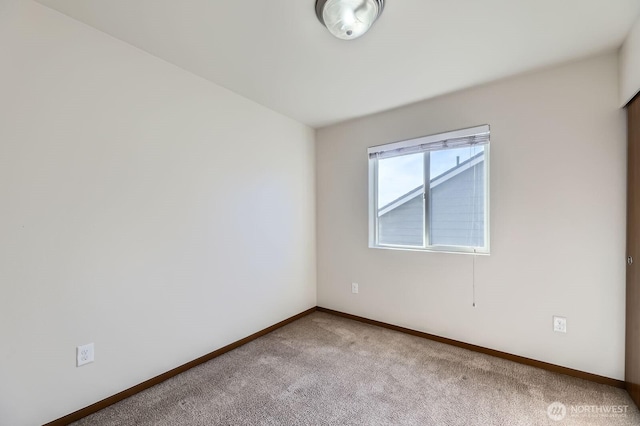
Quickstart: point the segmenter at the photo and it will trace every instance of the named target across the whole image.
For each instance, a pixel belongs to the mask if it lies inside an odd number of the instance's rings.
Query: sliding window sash
[[[489,124],[470,128],[432,135],[368,148],[369,166],[369,247],[376,248],[393,248],[411,250],[469,253],[489,253],[489,153],[490,131]],[[484,165],[484,247],[441,245],[431,245],[431,233],[430,167],[430,152],[472,146],[484,146],[484,153],[483,157]],[[424,155],[423,198],[424,220],[423,247],[388,244],[381,244],[379,240],[378,167],[378,160],[388,158],[411,154],[420,153],[421,151]]]

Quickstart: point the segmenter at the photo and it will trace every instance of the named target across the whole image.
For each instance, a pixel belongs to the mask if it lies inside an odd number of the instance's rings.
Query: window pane
[[[407,155],[378,160],[378,243],[385,245],[401,245],[422,247],[424,243],[424,201],[423,197],[424,163],[424,153]]]
[[[429,236],[431,245],[465,246],[470,247],[483,247],[485,235],[484,225],[485,221],[485,172],[484,149],[483,145],[466,147],[439,151],[430,152],[430,192],[429,215],[430,229]]]

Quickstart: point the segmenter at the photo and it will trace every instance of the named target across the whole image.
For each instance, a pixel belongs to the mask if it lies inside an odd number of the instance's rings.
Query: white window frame
[[[489,139],[490,131],[490,125],[483,125],[464,129],[431,135],[413,139],[376,146],[368,148],[369,166],[369,248],[394,249],[416,251],[455,253],[490,254],[490,143]],[[484,147],[484,172],[485,176],[484,189],[484,247],[444,245],[429,245],[429,208],[428,204],[429,194],[429,169],[425,167],[423,182],[423,197],[425,197],[424,210],[423,246],[412,246],[388,244],[380,244],[378,236],[378,160],[382,158],[386,158],[416,152],[426,152],[425,163],[429,160],[428,152],[447,148],[436,148],[450,141],[463,141],[467,138],[475,137],[485,138]],[[470,143],[463,144],[459,146],[468,146]]]

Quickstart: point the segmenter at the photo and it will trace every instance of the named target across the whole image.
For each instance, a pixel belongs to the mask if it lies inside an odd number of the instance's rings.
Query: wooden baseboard
[[[515,355],[459,341],[438,336],[394,325],[358,316],[329,309],[317,306],[317,311],[331,314],[357,321],[420,337],[492,356],[558,373],[594,382],[624,389],[625,385],[624,381],[618,380],[549,363]]]
[[[79,420],[87,416],[103,409],[115,403],[125,399],[151,387],[201,364],[211,360],[223,354],[239,347],[271,332],[316,311],[315,306],[303,312],[282,321],[226,346],[157,376],[121,392],[93,404],[63,417],[48,423],[43,426],[63,426]]]
[[[625,388],[625,383],[622,381],[544,362],[507,353],[467,343],[430,334],[362,317],[317,306],[291,317],[226,346],[123,391],[44,425],[45,426],[64,426],[76,421],[145,390],[205,362],[209,361],[223,354],[239,347],[314,312],[318,311],[412,335],[478,352],[557,373],[579,378],[598,383],[620,388]]]

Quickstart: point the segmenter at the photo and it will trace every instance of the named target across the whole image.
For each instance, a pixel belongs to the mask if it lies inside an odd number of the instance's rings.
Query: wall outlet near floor
[[[352,293],[357,294],[359,291],[358,283],[352,283],[351,286]]]
[[[77,348],[77,367],[90,363],[94,361],[94,343],[90,343],[85,345],[79,346]]]
[[[566,333],[567,331],[567,319],[564,317],[557,316],[553,316],[553,330],[556,332]]]

